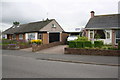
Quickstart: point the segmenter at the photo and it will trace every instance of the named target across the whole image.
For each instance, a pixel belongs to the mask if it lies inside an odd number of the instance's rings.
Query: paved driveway
[[[40,51],[36,52],[37,53],[42,53],[45,54],[43,53],[48,54],[64,54],[64,48],[68,46],[66,45],[60,45],[58,46],[53,47],[46,49],[44,49]]]
[[[68,46],[66,45],[60,45],[46,49],[41,50],[36,52],[36,53],[47,54],[64,54],[64,48]],[[23,51],[32,51],[32,48],[28,48],[26,49],[20,49]]]

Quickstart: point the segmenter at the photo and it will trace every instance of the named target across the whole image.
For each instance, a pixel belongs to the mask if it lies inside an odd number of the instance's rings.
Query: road
[[[48,61],[42,60],[38,60],[34,58],[18,56],[10,55],[3,55],[3,61],[2,65],[3,75],[2,73],[3,78],[117,78],[118,76],[118,67],[116,66],[108,66],[98,65],[84,64],[70,63],[62,62]]]
[[[110,56],[99,56],[85,55],[67,55],[63,54],[59,53],[61,54],[56,53],[56,55],[54,51],[54,53],[48,53],[50,54],[45,53],[41,53],[28,51],[22,50],[2,50],[3,55],[12,55],[17,56],[28,57],[32,58],[47,59],[51,58],[54,59],[59,59],[71,61],[77,61],[88,62],[92,62],[100,64],[118,64],[119,63],[118,60],[120,57]]]

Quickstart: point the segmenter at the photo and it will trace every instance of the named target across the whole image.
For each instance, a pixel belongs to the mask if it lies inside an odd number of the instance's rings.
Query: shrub
[[[76,44],[76,48],[83,48],[83,42],[85,41],[77,41]]]
[[[5,45],[10,44],[14,44],[19,43],[15,40],[2,40],[2,44],[4,45],[5,43]]]
[[[24,40],[7,40],[3,39],[2,41],[2,45],[4,45],[15,44],[24,45],[28,45],[30,43]]]
[[[82,37],[78,36],[78,39],[73,41],[69,41],[69,47],[72,48],[85,48],[86,47],[91,48],[93,45],[91,41],[90,40],[89,42],[87,37]]]
[[[102,45],[101,49],[107,50],[111,48],[107,46],[103,46]]]
[[[79,35],[77,41],[88,41],[88,38],[86,37],[81,37]]]
[[[87,47],[91,48],[92,46],[92,42],[90,41],[84,41],[83,44],[83,48]]]
[[[91,48],[92,46],[92,42],[90,41],[77,41],[76,44],[76,48],[83,48],[87,47]]]
[[[72,48],[76,48],[76,41],[69,41],[69,47]]]
[[[34,44],[41,44],[42,42],[43,41],[39,39],[37,40],[31,40],[31,43]]]
[[[118,48],[120,51],[120,40],[118,43]]]
[[[100,49],[103,45],[103,41],[94,41],[94,47],[99,47]]]
[[[97,33],[96,33],[94,37],[96,38],[94,39],[100,39],[101,35]]]

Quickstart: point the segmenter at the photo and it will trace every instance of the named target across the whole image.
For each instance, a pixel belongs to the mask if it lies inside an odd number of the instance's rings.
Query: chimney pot
[[[91,18],[93,18],[95,13],[94,11],[89,12],[91,13]]]

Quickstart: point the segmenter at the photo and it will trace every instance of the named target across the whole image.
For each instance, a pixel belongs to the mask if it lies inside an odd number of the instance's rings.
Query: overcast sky
[[[120,0],[2,0],[0,3],[0,8],[2,11],[0,10],[2,13],[1,17],[0,17],[2,20],[0,23],[0,25],[2,28],[4,30],[10,27],[11,27],[13,22],[16,21],[20,22],[22,24],[31,22],[40,21],[43,19],[46,19],[48,17],[50,19],[56,19],[57,22],[66,30],[70,30],[74,28],[80,28],[85,26],[88,21],[90,17],[90,11],[95,11],[95,15],[115,14],[119,13],[118,12],[118,1]]]

